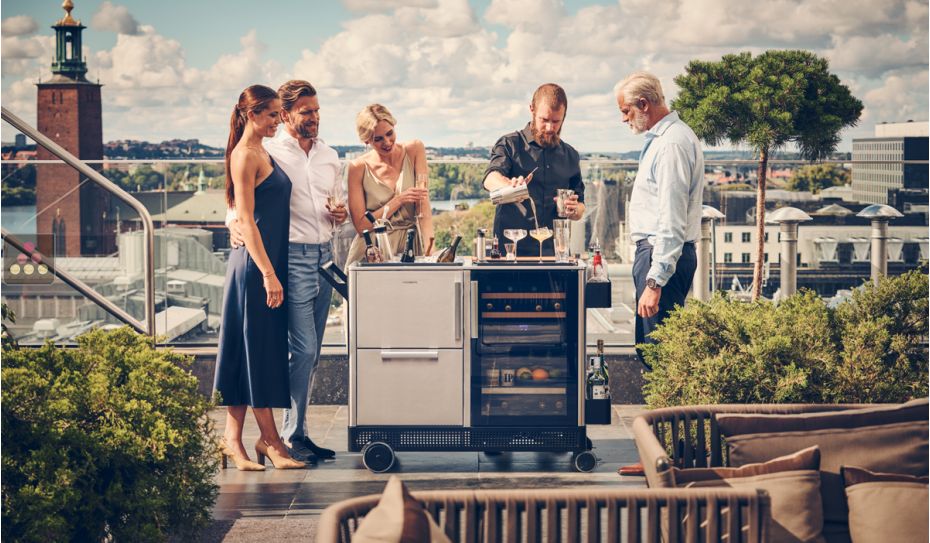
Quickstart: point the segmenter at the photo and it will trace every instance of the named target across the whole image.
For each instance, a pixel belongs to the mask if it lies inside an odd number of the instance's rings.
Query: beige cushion
[[[377,506],[367,513],[352,537],[352,542],[365,543],[392,543],[437,542],[444,543],[450,541],[431,517],[416,499],[411,496],[403,482],[396,476],[391,476]]]
[[[928,418],[930,414],[926,398],[899,405],[885,405],[853,410],[785,415],[733,414],[719,414],[715,417],[728,445],[730,465],[736,466],[761,462],[818,444],[821,452],[821,488],[827,540],[846,541],[847,512],[843,483],[840,476],[840,465],[856,465],[879,471],[920,475],[928,472]]]
[[[820,479],[819,475],[820,453],[817,447],[810,447],[796,453],[775,459],[765,463],[750,464],[737,468],[700,468],[684,469],[672,468],[673,477],[677,486],[690,488],[705,487],[727,487],[765,489],[771,497],[772,522],[769,527],[770,542],[822,542],[823,516],[820,492]]]
[[[930,538],[928,504],[928,478],[895,474],[877,473],[853,467],[844,467],[842,471],[846,485],[846,493],[849,510],[849,529],[853,543],[888,543],[894,541],[905,541],[926,542]]]

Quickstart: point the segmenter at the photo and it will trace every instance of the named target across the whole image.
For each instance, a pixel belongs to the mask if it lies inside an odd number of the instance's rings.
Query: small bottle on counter
[[[596,355],[589,358],[589,368],[586,376],[587,392],[587,398],[594,400],[601,400],[610,398],[608,377],[604,357],[604,344],[603,340],[598,340]]]
[[[413,263],[415,260],[414,246],[416,234],[416,228],[409,228],[406,233],[406,238],[404,251],[401,257],[401,262],[408,263]]]
[[[492,247],[490,253],[490,259],[500,259],[501,255],[499,247],[499,241],[497,236],[495,235],[492,241]]]
[[[592,282],[606,282],[609,280],[605,264],[599,248],[596,248],[592,262],[592,267],[591,276],[588,280]]]
[[[369,230],[365,229],[362,233],[366,245],[365,256],[367,263],[378,263],[383,262],[383,258],[381,252],[378,247],[373,244]]]

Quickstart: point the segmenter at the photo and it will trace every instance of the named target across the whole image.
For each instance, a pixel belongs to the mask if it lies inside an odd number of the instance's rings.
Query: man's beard
[[[303,138],[312,139],[316,138],[318,134],[318,123],[302,123],[304,124],[299,124],[296,128],[297,133]]]
[[[629,123],[631,129],[633,133],[638,135],[643,133],[647,131],[648,129],[646,125],[647,120],[645,115],[637,110],[633,110],[634,112],[631,117]]]
[[[533,133],[535,141],[541,146],[545,148],[556,148],[560,143],[560,133],[547,134],[533,127]]]

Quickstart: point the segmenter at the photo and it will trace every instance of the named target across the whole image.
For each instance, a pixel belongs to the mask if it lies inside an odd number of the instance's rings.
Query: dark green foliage
[[[676,311],[653,333],[659,344],[641,346],[654,371],[646,374],[645,396],[650,407],[715,403],[797,403],[896,402],[927,395],[927,276],[915,271],[899,277],[884,279],[878,288],[866,285],[833,311],[815,294],[805,290],[778,304],[764,300],[748,303],[732,301],[720,292],[707,303],[691,300]]]
[[[908,399],[927,395],[928,371],[927,341],[928,323],[928,280],[926,275],[913,271],[903,275],[883,280],[879,285],[867,284],[855,292],[850,300],[838,307],[836,313],[837,331],[843,339],[843,348],[835,371],[831,401],[880,402],[900,402]]]
[[[38,349],[16,349],[4,351],[2,373],[2,441],[3,537],[12,541],[164,541],[172,533],[185,533],[205,524],[218,491],[213,479],[217,466],[218,452],[208,411],[212,405],[197,392],[197,381],[185,368],[189,359],[170,351],[153,349],[148,339],[126,328],[111,332],[95,331],[79,337],[77,349],[64,349],[48,344]]]
[[[434,249],[440,249],[450,246],[456,234],[463,236],[457,251],[457,255],[473,255],[474,239],[479,228],[484,228],[488,230],[488,236],[493,236],[492,227],[495,208],[489,199],[478,203],[466,211],[454,211],[433,217],[435,236]],[[500,240],[501,250],[506,240]]]
[[[796,143],[803,158],[812,161],[826,157],[838,144],[840,130],[857,122],[863,106],[829,69],[827,60],[807,51],[795,50],[771,50],[754,57],[749,53],[726,55],[719,61],[691,61],[686,68],[686,73],[674,78],[681,91],[672,106],[701,139],[712,145],[717,145],[728,139],[734,145],[744,141],[756,150],[775,150],[790,142]]]
[[[837,164],[816,164],[803,166],[794,171],[786,186],[787,190],[802,191],[809,191],[815,194],[826,188],[834,186],[841,186],[851,183],[851,177],[850,171]]]
[[[32,164],[27,164],[17,168],[11,172],[5,167],[3,171],[2,190],[2,202],[3,206],[35,205],[36,199],[36,166]]]

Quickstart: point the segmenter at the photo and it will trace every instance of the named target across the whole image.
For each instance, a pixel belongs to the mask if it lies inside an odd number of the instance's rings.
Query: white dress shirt
[[[309,153],[304,153],[297,140],[282,128],[275,137],[264,140],[263,145],[265,149],[288,176],[292,184],[290,203],[290,220],[289,243],[321,244],[330,242],[333,236],[333,226],[331,217],[326,208],[327,198],[337,186],[344,202],[346,198],[342,185],[342,177],[343,167],[337,152],[320,139],[315,139]],[[234,209],[229,209],[226,219],[227,224],[236,217]]]
[[[674,273],[684,242],[695,242],[700,236],[704,174],[704,160],[700,142],[692,130],[681,120],[676,112],[670,112],[645,133],[646,140],[639,162],[639,167],[633,186],[630,203],[630,225],[631,237],[634,242],[645,239],[653,246],[652,263],[647,276],[663,287]]]

